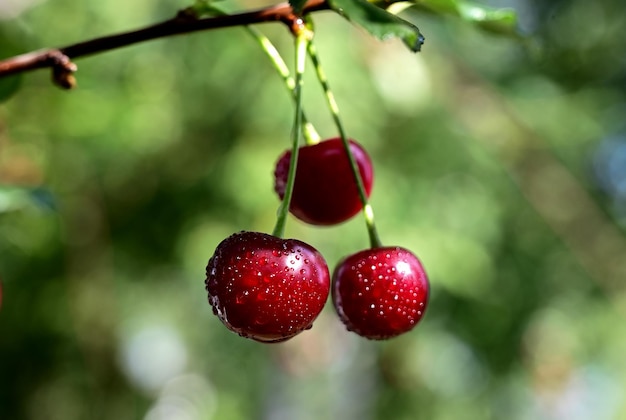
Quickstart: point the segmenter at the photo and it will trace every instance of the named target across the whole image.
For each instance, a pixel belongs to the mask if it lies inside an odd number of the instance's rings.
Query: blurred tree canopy
[[[48,70],[0,80],[0,326],[0,419],[511,419],[617,419],[626,416],[626,48],[626,12],[620,0],[586,1],[492,0],[479,4],[516,9],[523,38],[503,36],[459,17],[437,13],[418,5],[401,13],[427,37],[421,52],[413,55],[397,40],[381,42],[330,12],[316,13],[316,43],[350,134],[370,150],[377,173],[372,198],[383,242],[407,247],[420,256],[431,278],[432,296],[427,314],[415,331],[387,342],[370,342],[345,331],[329,304],[312,329],[287,342],[269,346],[245,340],[226,330],[212,313],[204,290],[205,265],[218,242],[238,230],[271,231],[279,202],[272,190],[272,167],[282,151],[289,147],[293,105],[266,56],[240,27],[160,39],[78,60],[78,87],[69,93],[52,86]],[[166,0],[80,2],[73,0],[4,0],[0,5],[0,57],[86,40],[167,19],[187,4]],[[367,236],[360,216],[338,227],[318,229],[290,219],[286,235],[307,241],[323,253],[331,270],[340,258],[367,246]],[[304,90],[306,113],[324,137],[337,135],[313,75],[307,73]],[[291,35],[280,25],[259,26],[288,58],[293,48]],[[268,5],[248,0],[230,6],[233,11]]]

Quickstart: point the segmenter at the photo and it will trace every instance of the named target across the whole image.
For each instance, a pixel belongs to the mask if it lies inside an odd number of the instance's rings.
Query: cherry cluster
[[[295,239],[285,239],[259,232],[242,231],[227,238],[218,245],[207,266],[205,285],[213,311],[226,327],[244,337],[267,343],[284,341],[311,327],[323,308],[330,292],[338,316],[350,331],[370,339],[387,339],[409,331],[418,323],[424,314],[429,296],[429,282],[421,263],[413,253],[401,247],[376,246],[346,257],[336,267],[331,279],[328,267],[322,255],[314,247]],[[289,210],[295,217],[309,224],[326,226],[339,224],[351,218],[364,208],[346,148],[339,137],[314,144],[299,147],[296,163],[295,179]],[[358,167],[364,189],[369,198],[372,189],[373,179],[372,162],[364,148],[355,141],[349,140],[349,149]],[[274,174],[275,181],[274,188],[280,198],[284,199],[291,159],[291,151],[286,151],[278,160]]]

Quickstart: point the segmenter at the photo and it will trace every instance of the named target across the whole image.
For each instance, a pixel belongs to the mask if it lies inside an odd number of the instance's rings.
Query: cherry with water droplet
[[[339,263],[333,274],[332,283],[332,300],[339,317],[349,330],[369,339],[388,339],[409,331],[414,328],[424,315],[429,298],[429,282],[425,271],[420,261],[412,252],[400,247],[381,247],[364,250],[349,256]]]
[[[257,232],[243,231],[232,235],[221,242],[217,247],[207,266],[205,284],[209,300],[214,312],[226,327],[244,337],[267,343],[284,341],[311,327],[313,323],[323,308],[328,297],[330,286],[330,274],[325,260],[317,250],[302,241],[291,239],[282,239],[275,236]]]
[[[290,212],[299,219],[307,223],[315,225],[333,225],[344,222],[354,216],[362,209],[362,205],[346,151],[340,138],[333,138],[316,144],[303,146],[299,148],[294,187],[290,207]],[[371,193],[373,181],[373,167],[370,157],[362,146],[353,140],[349,140],[350,149],[356,161],[367,196]],[[278,160],[274,173],[275,181],[274,188],[279,197],[283,200],[290,165],[291,151],[287,150]]]

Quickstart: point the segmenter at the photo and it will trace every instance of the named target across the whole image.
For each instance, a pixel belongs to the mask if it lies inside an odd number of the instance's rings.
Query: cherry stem
[[[294,102],[296,101],[295,90],[295,80],[291,75],[288,67],[277,49],[271,41],[262,33],[257,29],[246,24],[245,29],[258,43],[271,61],[274,67],[282,79]],[[306,144],[312,145],[320,142],[321,138],[314,126],[306,117],[303,110],[302,121],[303,133]],[[213,14],[221,16],[228,15],[226,11],[212,3],[207,3],[203,6],[205,10],[210,10]]]
[[[322,67],[315,47],[312,42],[308,44],[308,53],[315,68],[318,80],[322,86],[328,106],[335,124],[337,128],[345,151],[346,151],[350,164],[351,171],[356,182],[360,200],[363,206],[363,213],[370,242],[371,248],[377,248],[383,246],[376,228],[373,209],[369,202],[358,166],[353,154],[350,148],[348,138],[339,114],[339,109],[333,93],[332,92],[327,78]]]
[[[301,19],[298,19],[298,27],[294,30],[295,36],[295,76],[294,87],[295,109],[294,126],[292,132],[292,146],[287,183],[283,199],[278,211],[277,220],[272,235],[279,237],[283,237],[288,216],[291,199],[295,182],[296,172],[300,142],[300,138],[302,131],[303,116],[302,107],[302,96],[303,76],[305,68],[307,49],[312,34],[304,25]]]
[[[286,64],[275,47],[267,37],[254,28],[248,27],[246,28],[255,38],[272,62],[275,68],[283,80],[285,85],[291,94],[294,102],[297,102],[295,85],[296,87],[296,81],[291,76],[288,68]],[[319,143],[321,138],[314,126],[306,117],[304,111],[302,111],[301,122],[302,120],[302,130],[306,144],[310,145]]]
[[[289,2],[286,2],[256,10],[247,11],[226,16],[213,16],[202,19],[197,18],[194,12],[187,9],[182,10],[174,17],[141,29],[97,38],[58,48],[49,48],[31,52],[5,59],[0,60],[0,78],[41,68],[57,68],[59,56],[66,60],[70,60],[111,50],[155,39],[200,31],[267,22],[281,22],[289,25],[294,17],[293,10]],[[308,0],[302,9],[302,13],[308,13],[330,9],[330,5],[324,0]]]

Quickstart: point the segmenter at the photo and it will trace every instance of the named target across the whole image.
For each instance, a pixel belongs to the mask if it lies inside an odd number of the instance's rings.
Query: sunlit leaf
[[[484,29],[492,32],[506,34],[512,34],[517,32],[517,25],[518,21],[516,12],[511,9],[500,9],[488,10],[484,8],[477,8],[474,6],[464,5],[461,9],[464,19],[475,22]]]
[[[414,4],[417,7],[441,15],[450,15],[459,17],[466,21],[473,23],[486,30],[497,33],[511,35],[518,35],[517,20],[517,14],[514,9],[506,8],[494,8],[473,3],[462,0],[416,0]]]
[[[45,210],[55,210],[56,208],[54,197],[49,190],[39,187],[33,188],[29,188],[9,186],[0,186],[0,213],[4,213],[21,209],[32,206]]]
[[[458,15],[458,0],[416,0],[415,3],[416,6],[421,6],[439,14],[449,14]]]
[[[402,39],[407,46],[414,52],[420,51],[424,38],[416,26],[364,0],[329,0],[331,8],[350,21],[357,24],[362,27],[375,37],[381,40],[385,40],[396,37]]]

